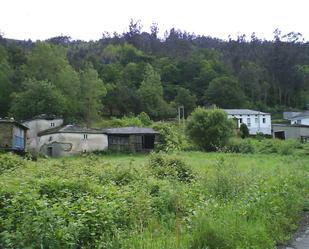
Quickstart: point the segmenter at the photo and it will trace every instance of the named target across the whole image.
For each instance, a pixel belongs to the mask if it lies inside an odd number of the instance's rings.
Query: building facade
[[[308,125],[309,127],[309,111],[304,111],[306,112],[295,113],[295,115],[292,115],[288,118],[293,126],[293,124],[302,125]]]
[[[272,132],[273,138],[282,139],[284,140],[289,139],[296,139],[302,142],[309,142],[309,126],[296,124],[292,125],[284,124],[273,124],[272,127]]]
[[[258,133],[262,133],[267,135],[271,135],[272,134],[271,129],[271,115],[268,113],[247,109],[224,109],[224,110],[227,114],[228,118],[237,120],[237,123],[238,129],[242,123],[246,124],[249,130],[249,134],[251,135],[255,135]]]
[[[27,147],[27,151],[28,151],[33,154],[37,154],[39,151],[39,140],[38,133],[39,133],[46,130],[59,127],[63,125],[64,121],[62,118],[51,115],[46,115],[42,114],[44,115],[39,115],[29,120],[24,121],[23,124],[29,128],[29,131],[27,135],[27,142],[26,140]]]
[[[13,119],[0,119],[0,150],[12,151],[19,152],[24,152],[26,149],[26,139],[28,127],[25,126],[18,122],[17,122]]]
[[[84,128],[80,128],[72,125],[67,125],[65,126],[51,129],[38,133],[38,147],[37,149],[40,154],[44,154],[51,157],[57,157],[75,155],[87,152],[100,151],[108,149],[108,140],[107,135],[100,130]]]

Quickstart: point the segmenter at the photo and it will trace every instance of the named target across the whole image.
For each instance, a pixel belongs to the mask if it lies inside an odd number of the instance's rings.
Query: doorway
[[[48,147],[47,150],[47,155],[50,157],[54,156],[53,155],[53,148],[52,147]]]
[[[283,140],[285,140],[285,132],[283,131],[276,131],[278,132],[274,132],[274,134],[275,138]]]
[[[143,149],[154,149],[155,136],[153,135],[144,135],[143,138]]]

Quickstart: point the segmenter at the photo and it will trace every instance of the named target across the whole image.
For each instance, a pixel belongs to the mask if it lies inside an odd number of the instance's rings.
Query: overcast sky
[[[152,22],[158,23],[161,38],[165,31],[173,27],[202,35],[208,35],[228,40],[228,34],[235,38],[239,34],[245,34],[250,37],[253,31],[260,38],[272,39],[274,29],[279,28],[284,34],[292,31],[302,33],[305,40],[309,41],[309,0],[303,0],[175,0],[86,0],[0,0],[0,30],[6,38],[41,40],[60,35],[70,36],[74,39],[91,40],[98,40],[104,31],[121,33],[127,30],[130,19],[141,20],[144,31],[148,31]]]

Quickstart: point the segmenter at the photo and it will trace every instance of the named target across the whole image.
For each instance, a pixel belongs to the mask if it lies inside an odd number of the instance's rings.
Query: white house
[[[242,123],[246,124],[249,130],[249,134],[253,135],[259,133],[270,135],[272,134],[271,129],[271,115],[268,113],[247,109],[224,109],[224,110],[227,114],[229,119],[230,118],[237,119],[238,127],[239,128]]]
[[[32,152],[30,153],[35,154],[39,152],[39,140],[38,133],[49,129],[58,127],[62,126],[64,121],[63,118],[57,117],[53,115],[50,115],[42,114],[37,116],[36,116],[31,119],[27,120],[22,123],[25,126],[29,128],[29,130],[27,134],[27,138],[26,142],[27,146],[27,151]]]
[[[108,137],[102,130],[96,129],[82,128],[71,125],[67,125],[65,126],[57,127],[38,133],[38,149],[39,153],[54,157],[66,156],[79,154],[84,152],[99,151],[106,150],[108,147]]]
[[[303,111],[305,112],[295,113],[295,115],[292,115],[287,119],[291,121],[291,124],[306,125],[308,125],[309,127],[309,111]]]

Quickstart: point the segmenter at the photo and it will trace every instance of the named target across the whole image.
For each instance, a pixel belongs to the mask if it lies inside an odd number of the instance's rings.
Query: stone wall
[[[12,148],[13,138],[13,133],[12,135],[13,129],[13,124],[11,123],[1,123],[0,126],[0,149],[10,149]]]

